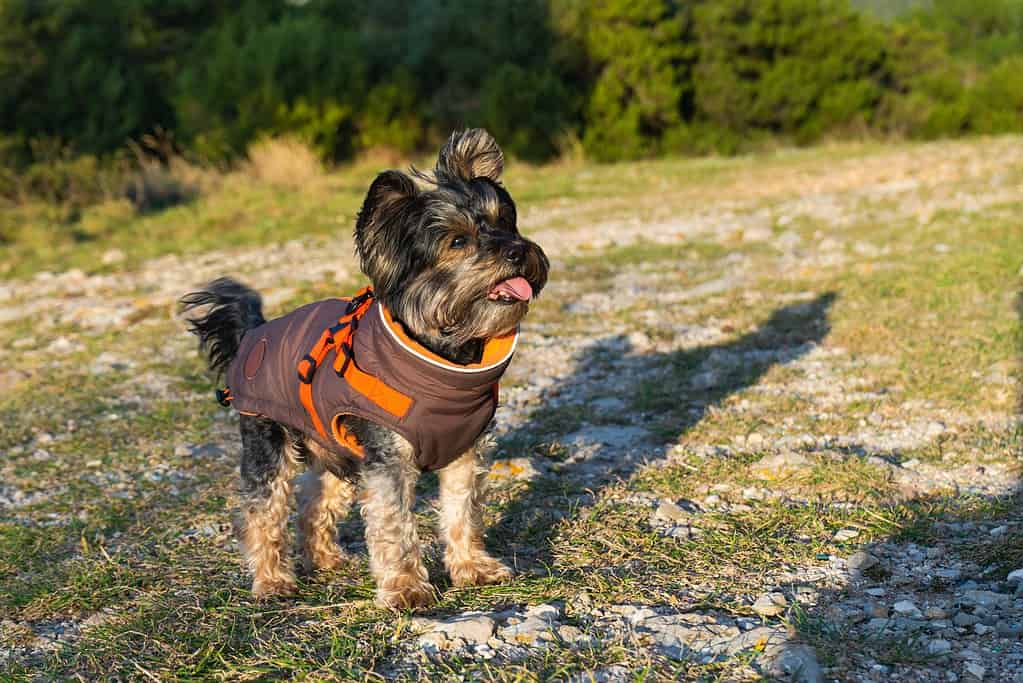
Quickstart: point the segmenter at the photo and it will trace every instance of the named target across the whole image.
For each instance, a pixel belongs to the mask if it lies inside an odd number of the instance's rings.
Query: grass
[[[519,408],[525,423],[501,437],[500,456],[529,458],[539,472],[535,480],[497,479],[488,509],[491,547],[518,565],[519,577],[507,586],[454,590],[442,574],[428,505],[420,511],[431,574],[442,593],[432,616],[566,600],[569,620],[588,623],[572,604],[584,593],[595,609],[628,602],[751,616],[750,599],[795,571],[822,565],[874,541],[927,543],[942,537],[942,521],[1017,519],[1018,499],[936,491],[913,500],[868,456],[949,468],[981,463],[1019,471],[1020,432],[1006,424],[1016,409],[1020,323],[1015,313],[1023,205],[1018,137],[916,146],[846,145],[728,160],[670,160],[603,166],[570,163],[536,168],[513,165],[505,181],[517,199],[525,233],[541,235],[556,261],[551,287],[531,313],[511,389],[527,391],[539,373],[555,380],[545,396]],[[750,680],[749,658],[707,663],[673,661],[624,637],[603,635],[599,648],[554,647],[511,662],[421,656],[408,616],[375,609],[359,521],[351,517],[340,529],[354,556],[342,570],[304,582],[293,601],[253,602],[230,528],[238,440],[230,414],[214,406],[210,382],[171,308],[171,300],[210,270],[240,271],[268,292],[270,313],[357,286],[347,234],[375,167],[366,163],[315,176],[301,188],[273,186],[243,174],[229,175],[191,204],[139,217],[118,202],[92,207],[73,219],[48,206],[16,208],[19,240],[0,247],[0,267],[12,292],[0,313],[12,313],[0,332],[0,357],[27,376],[0,380],[0,495],[20,494],[17,504],[0,508],[0,619],[14,623],[0,637],[27,648],[53,624],[99,622],[51,649],[0,661],[0,679],[331,680],[421,679],[548,680],[623,665],[633,680]],[[565,437],[595,425],[639,427],[646,436],[637,446],[653,464],[614,462],[592,482]],[[702,535],[683,541],[663,535],[634,498],[704,501],[712,493],[729,508],[706,507],[695,522]],[[998,571],[1019,567],[1019,533],[955,546],[954,552]],[[825,650],[844,636],[824,612],[800,606],[787,617],[805,639]],[[780,449],[798,450],[810,464],[792,475],[764,480],[754,464]],[[948,426],[942,437],[882,448],[874,443],[900,429],[937,420]],[[677,242],[624,237],[627,226],[669,221],[691,227]],[[107,276],[76,288],[33,276],[69,268]],[[597,248],[566,238],[589,226],[624,233],[620,241]],[[909,661],[918,646],[856,643],[886,662]],[[88,314],[114,302],[133,307],[126,322],[90,325]],[[569,308],[582,293],[615,303],[606,311]],[[609,396],[622,399],[622,410],[598,415],[588,401]],[[103,352],[135,364],[96,371]],[[41,296],[51,305],[33,316],[17,313]],[[911,181],[915,190],[893,195],[876,188]],[[841,528],[859,531],[851,543],[833,540]],[[71,350],[47,350],[59,335],[71,341]],[[776,494],[761,501],[744,496],[756,488]],[[102,263],[112,248],[124,252],[123,261]],[[420,493],[434,497],[436,485],[428,479]]]

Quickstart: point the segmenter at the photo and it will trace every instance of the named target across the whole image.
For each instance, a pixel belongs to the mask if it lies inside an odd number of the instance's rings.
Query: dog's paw
[[[277,597],[285,597],[293,595],[297,592],[298,588],[297,584],[294,578],[288,577],[281,577],[271,580],[262,580],[258,579],[253,582],[252,589],[253,596],[257,599],[269,599]]]
[[[498,584],[506,582],[512,578],[513,574],[510,568],[500,561],[488,555],[480,555],[467,562],[452,562],[448,564],[448,569],[453,585],[460,587]]]
[[[381,582],[377,589],[376,602],[381,606],[392,609],[415,609],[429,606],[435,602],[436,595],[432,585],[415,577],[402,575],[388,578]]]

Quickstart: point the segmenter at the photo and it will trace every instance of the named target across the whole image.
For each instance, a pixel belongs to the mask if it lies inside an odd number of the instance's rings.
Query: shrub
[[[686,41],[688,16],[679,12],[674,4],[665,0],[602,0],[591,5],[582,22],[583,40],[599,72],[585,108],[586,125],[582,143],[588,155],[597,160],[610,161],[654,155],[660,151],[660,138],[681,122],[680,111],[689,87],[686,61],[692,54]]]
[[[358,35],[351,25],[326,14],[329,3],[308,3],[302,6],[248,2],[239,11],[204,32],[175,82],[177,108],[182,136],[195,141],[196,148],[204,157],[218,161],[242,154],[253,140],[266,135],[298,134],[317,147],[326,158],[341,158],[351,153],[351,135],[343,131],[364,94],[364,61],[360,53]]]
[[[700,48],[698,63],[694,71],[695,117],[734,131],[761,130],[794,137],[800,141],[811,141],[858,118],[868,122],[881,93],[879,77],[884,57],[883,35],[876,26],[841,0],[722,0],[700,4],[695,11],[695,30]]]
[[[249,174],[260,181],[277,187],[290,188],[300,188],[323,176],[323,166],[316,152],[296,137],[264,138],[250,146],[248,152],[248,163],[244,166]]]
[[[566,102],[568,95],[562,81],[550,70],[536,72],[527,70],[514,64],[505,64],[497,69],[484,83],[481,95],[480,120],[501,143],[504,150],[512,155],[531,161],[544,161],[558,154],[558,141],[567,124]]]
[[[145,213],[160,210],[191,201],[198,196],[200,189],[188,164],[182,161],[172,160],[169,164],[151,160],[142,160],[125,182],[123,194],[132,204],[138,212]]]
[[[1013,56],[1002,61],[979,81],[971,93],[969,108],[972,131],[989,134],[1013,132],[1023,129],[1023,56]]]
[[[403,153],[409,153],[417,149],[425,140],[426,130],[423,113],[419,106],[419,97],[413,77],[406,69],[399,69],[385,81],[377,85],[368,93],[364,107],[357,120],[356,126],[357,130],[358,148],[363,150],[388,149]]]
[[[969,112],[962,68],[949,57],[945,36],[915,24],[894,26],[888,37],[884,76],[885,92],[879,103],[876,123],[881,130],[911,137],[926,138],[960,134],[967,129]]]

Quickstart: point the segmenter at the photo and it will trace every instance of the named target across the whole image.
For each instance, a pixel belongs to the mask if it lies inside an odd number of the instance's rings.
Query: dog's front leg
[[[444,560],[453,584],[457,586],[483,585],[501,583],[511,578],[512,574],[509,568],[486,552],[483,540],[483,516],[482,503],[488,469],[474,447],[439,472],[440,494],[440,520],[442,532],[446,546]]]
[[[412,459],[410,447],[402,439],[399,447],[375,449],[362,468],[361,476],[364,489],[362,505],[371,570],[377,585],[377,602],[383,606],[400,609],[426,606],[433,602],[434,592],[428,581],[428,574],[423,562],[413,509],[415,500],[415,487],[419,472]]]

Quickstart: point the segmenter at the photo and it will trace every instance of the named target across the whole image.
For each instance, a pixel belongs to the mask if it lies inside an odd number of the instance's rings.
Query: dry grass
[[[264,138],[250,146],[247,153],[248,161],[242,166],[246,173],[259,181],[275,187],[290,189],[298,189],[323,178],[325,169],[319,157],[309,145],[294,137]]]

